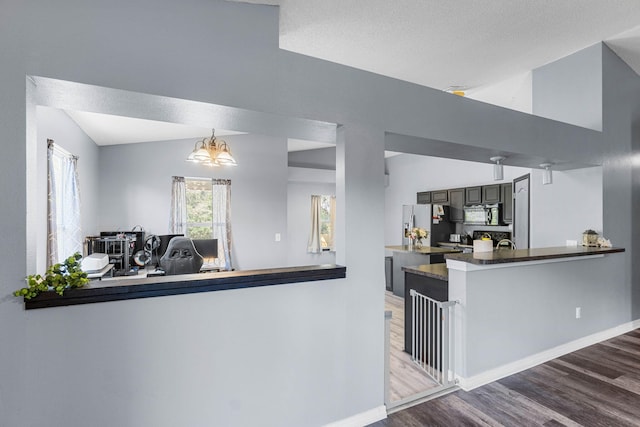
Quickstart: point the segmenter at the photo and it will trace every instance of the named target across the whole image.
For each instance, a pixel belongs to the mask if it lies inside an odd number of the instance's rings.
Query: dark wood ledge
[[[136,279],[93,281],[83,288],[69,289],[61,296],[52,291],[43,293],[30,300],[25,300],[25,309],[33,309],[123,300],[236,289],[345,278],[346,274],[346,267],[335,265],[315,265],[308,266],[225,272],[189,274],[188,275],[160,276]]]
[[[537,248],[513,250],[506,249],[494,250],[491,252],[476,252],[468,254],[449,254],[445,255],[445,259],[467,262],[473,264],[482,265],[546,260],[584,256],[599,255],[624,252],[625,248],[585,247],[579,246],[577,247],[557,247]]]

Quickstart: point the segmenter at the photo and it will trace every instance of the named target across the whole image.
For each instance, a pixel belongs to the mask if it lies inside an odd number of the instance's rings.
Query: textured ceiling
[[[241,2],[280,6],[280,48],[442,90],[457,88],[472,92],[515,77],[599,42],[604,41],[640,75],[640,0],[311,0],[229,0]],[[164,124],[125,122],[119,121],[115,127],[111,117],[81,117],[75,114],[74,118],[98,144],[120,143],[207,136],[209,130],[200,128],[182,129]],[[289,146],[290,151],[322,147],[309,141],[291,140]],[[460,157],[468,160],[485,161],[491,153],[476,153],[474,158]],[[137,133],[130,133],[131,127],[136,128]],[[168,132],[163,137],[157,133]],[[537,159],[530,159],[533,166]]]
[[[280,48],[442,90],[457,87],[472,89],[490,85],[541,66],[601,41],[606,41],[620,56],[640,73],[640,0],[463,0],[283,0],[265,1],[253,0],[249,3],[280,5]]]

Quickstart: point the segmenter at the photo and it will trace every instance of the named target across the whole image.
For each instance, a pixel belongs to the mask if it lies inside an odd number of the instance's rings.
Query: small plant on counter
[[[414,227],[411,231],[410,238],[416,242],[416,243],[421,244],[422,240],[422,239],[427,237],[429,232],[422,228],[416,227]]]
[[[42,292],[53,290],[61,296],[66,289],[81,287],[88,283],[87,273],[83,272],[80,267],[81,254],[77,252],[69,257],[62,263],[58,263],[50,267],[46,272],[43,278],[40,274],[30,275],[26,277],[27,286],[14,292],[14,295],[18,297],[22,296],[27,300],[32,299]]]

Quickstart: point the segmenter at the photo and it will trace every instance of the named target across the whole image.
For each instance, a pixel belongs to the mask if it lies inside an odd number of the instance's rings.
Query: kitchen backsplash
[[[497,231],[492,228],[491,230],[477,230],[473,232],[472,236],[474,240],[482,238],[484,234],[489,234],[494,242],[494,243],[504,239],[511,239],[511,232],[507,231]]]
[[[467,234],[473,236],[474,231],[479,231],[479,230],[483,231],[502,232],[507,232],[511,233],[512,229],[511,225],[499,226],[494,226],[478,225],[476,226],[460,224],[456,224],[456,233],[463,235]]]

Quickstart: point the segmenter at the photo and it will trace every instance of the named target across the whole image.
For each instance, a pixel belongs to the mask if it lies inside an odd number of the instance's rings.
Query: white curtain
[[[61,262],[76,252],[83,252],[82,244],[83,238],[81,227],[79,180],[77,166],[78,158],[56,148],[52,140],[48,140],[48,230],[47,261],[49,265]]]
[[[169,228],[171,234],[187,234],[187,229],[186,224],[187,220],[186,201],[186,186],[184,177],[173,176],[172,179],[171,205],[170,212],[170,223]]]
[[[212,220],[213,226],[213,238],[218,240],[219,249],[218,256],[213,264],[224,270],[233,270],[232,255],[232,242],[230,202],[231,196],[231,180],[215,179],[212,182],[212,189],[213,195],[212,199],[213,207],[213,216]]]
[[[330,206],[330,226],[331,234],[330,251],[335,251],[335,229],[336,207],[336,198],[334,194],[332,197],[331,195]]]
[[[308,242],[308,246],[307,251],[310,253],[322,253],[321,240],[321,195],[311,195],[311,223],[310,236]]]
[[[54,173],[54,146],[53,141],[48,140],[47,157],[48,166],[47,169],[47,267],[48,267],[58,262],[57,239],[56,206],[55,201],[55,183],[53,175]]]

